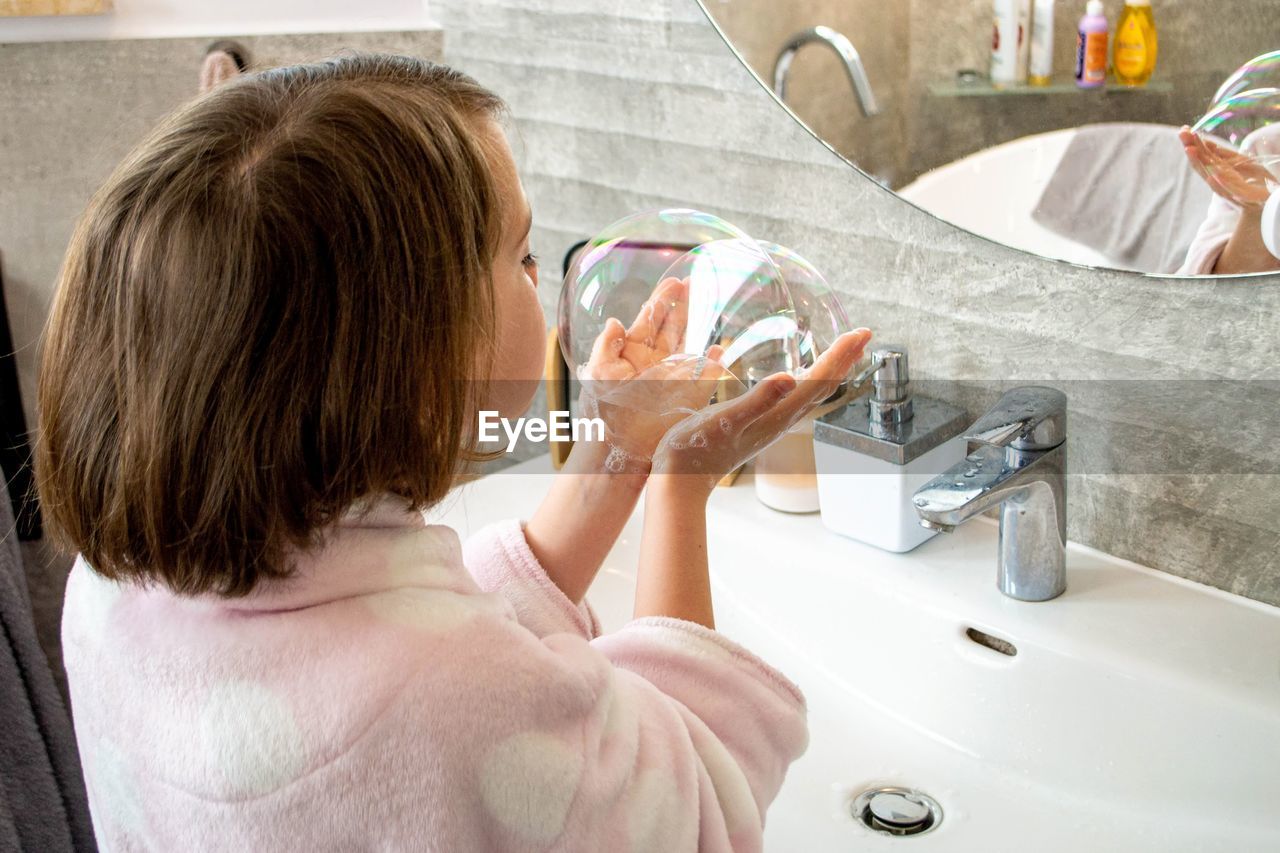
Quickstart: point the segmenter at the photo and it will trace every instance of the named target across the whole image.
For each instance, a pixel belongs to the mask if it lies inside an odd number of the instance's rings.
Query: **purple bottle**
[[[1108,50],[1108,23],[1104,13],[1103,0],[1089,0],[1086,9],[1086,15],[1079,21],[1076,64],[1076,82],[1080,88],[1096,88],[1105,84],[1106,77]]]

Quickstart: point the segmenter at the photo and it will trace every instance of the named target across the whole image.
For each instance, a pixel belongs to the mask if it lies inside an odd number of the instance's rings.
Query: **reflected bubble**
[[[1232,95],[1216,105],[1191,128],[1208,146],[1208,153],[1200,155],[1202,174],[1217,193],[1243,206],[1261,206],[1280,184],[1277,179],[1280,174],[1280,89],[1268,88],[1251,90]]]
[[[1211,99],[1211,108],[1232,97],[1245,91],[1273,88],[1280,88],[1280,50],[1269,52],[1253,58],[1241,66],[1226,79]]]
[[[1216,103],[1191,129],[1197,133],[1227,145],[1237,151],[1245,149],[1251,137],[1255,138],[1258,132],[1280,123],[1280,88],[1264,88],[1250,90],[1234,94]]]

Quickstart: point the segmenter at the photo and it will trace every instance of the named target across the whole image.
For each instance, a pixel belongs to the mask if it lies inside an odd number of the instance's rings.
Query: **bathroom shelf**
[[[1072,82],[1062,82],[1044,86],[1024,85],[996,88],[988,81],[983,80],[965,84],[949,83],[936,83],[928,85],[929,96],[945,98],[974,97],[1015,97],[1031,95],[1060,95],[1087,96],[1102,93],[1108,95],[1139,96],[1145,94],[1168,94],[1174,91],[1174,85],[1167,81],[1150,81],[1145,86],[1131,87],[1111,82],[1095,89],[1081,89]]]

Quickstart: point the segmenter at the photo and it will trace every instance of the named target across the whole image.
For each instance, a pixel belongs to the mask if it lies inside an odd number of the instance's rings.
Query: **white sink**
[[[1054,602],[1024,603],[1002,597],[995,588],[996,525],[981,518],[904,555],[891,554],[830,534],[815,515],[789,517],[758,504],[748,477],[732,488],[718,490],[709,507],[710,549],[718,626],[799,682],[810,703],[811,742],[769,814],[765,849],[781,851],[921,851],[1115,853],[1273,853],[1280,850],[1280,610],[1155,572],[1072,544],[1068,554],[1068,591]],[[463,532],[500,517],[528,516],[548,485],[549,467],[544,457],[470,485],[446,509],[443,520]],[[855,794],[879,784],[919,788],[940,802],[944,819],[935,831],[913,838],[879,836],[850,817],[848,805]],[[629,618],[640,522],[634,517],[588,596],[608,630]],[[970,627],[1015,645],[1012,658],[968,639]]]

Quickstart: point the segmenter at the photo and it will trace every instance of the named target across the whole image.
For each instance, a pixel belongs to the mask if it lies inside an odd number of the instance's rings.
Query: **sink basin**
[[[907,554],[891,554],[830,534],[815,515],[783,515],[760,505],[746,476],[733,488],[718,489],[709,506],[709,543],[718,628],[784,671],[802,686],[810,704],[811,744],[792,770],[768,817],[765,849],[783,851],[912,850],[1163,853],[1280,851],[1280,610],[1127,563],[1072,544],[1068,551],[1068,592],[1051,602],[1029,603],[1004,598],[995,588],[996,525],[980,518]],[[528,516],[549,484],[550,467],[543,457],[466,486],[446,506],[442,520],[464,532],[499,517]],[[910,839],[877,834],[851,816],[850,804],[858,792],[881,785],[915,788],[937,799],[944,815],[936,830]],[[636,513],[588,595],[607,631],[629,618],[641,519]]]

